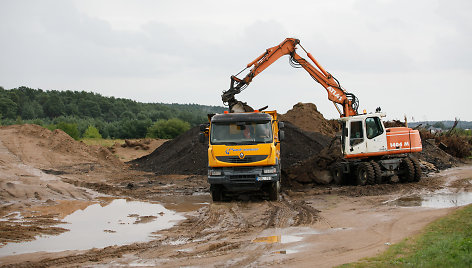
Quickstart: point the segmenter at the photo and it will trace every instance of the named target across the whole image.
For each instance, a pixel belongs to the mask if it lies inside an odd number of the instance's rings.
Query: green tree
[[[99,131],[96,127],[90,125],[86,130],[83,135],[83,138],[96,139],[101,139],[102,137]]]
[[[80,138],[80,134],[78,129],[77,124],[73,123],[59,122],[55,127],[56,129],[60,129],[62,130],[74,139],[77,140]]]
[[[434,125],[433,123],[433,127],[437,128],[446,129],[446,128],[443,122],[440,121],[436,122]]]
[[[51,95],[45,103],[43,107],[45,112],[47,116],[51,118],[60,116],[65,114],[65,108],[64,104],[61,99],[58,95]]]
[[[150,127],[148,129],[147,133],[147,137],[154,138],[160,138],[171,139],[176,137],[182,133],[188,131],[190,128],[190,124],[180,119],[174,118],[167,120],[160,120],[155,123]]]
[[[0,112],[3,116],[3,118],[8,118],[12,119],[16,118],[16,115],[18,108],[17,104],[10,99],[2,96],[0,96]]]

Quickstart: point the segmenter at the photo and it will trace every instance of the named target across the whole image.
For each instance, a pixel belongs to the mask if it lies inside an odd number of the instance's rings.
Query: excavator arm
[[[247,67],[235,76],[231,76],[230,90],[223,92],[222,98],[223,102],[228,104],[231,111],[236,110],[232,107],[240,107],[239,111],[252,111],[251,107],[235,99],[235,95],[238,94],[250,84],[254,77],[260,73],[281,57],[285,55],[290,55],[290,62],[293,67],[298,68],[304,68],[314,80],[321,84],[327,91],[329,100],[333,102],[341,117],[356,115],[357,113],[358,101],[354,94],[348,93],[341,87],[339,83],[332,75],[325,71],[323,67],[301,46],[299,39],[287,38],[277,46],[272,47],[268,49],[261,55],[247,65]],[[306,52],[308,57],[312,60],[316,67],[300,56],[295,51],[298,44]],[[242,79],[236,77],[249,67],[253,67],[246,76]],[[338,108],[337,104],[342,105],[343,111]]]

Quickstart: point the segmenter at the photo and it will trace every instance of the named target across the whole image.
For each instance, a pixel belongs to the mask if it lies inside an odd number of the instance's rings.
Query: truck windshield
[[[262,143],[268,143],[272,142],[272,131],[271,122],[239,122],[223,123],[217,122],[219,123],[213,123],[211,127],[210,140],[211,144],[236,145],[234,144],[242,145]]]

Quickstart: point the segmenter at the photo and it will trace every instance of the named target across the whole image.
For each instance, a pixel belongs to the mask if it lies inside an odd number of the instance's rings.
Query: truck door
[[[365,119],[366,132],[366,136],[367,152],[370,153],[374,152],[387,151],[386,145],[387,145],[386,133],[383,125],[379,117],[369,117]]]
[[[349,144],[348,148],[349,148],[346,153],[349,154],[354,154],[365,153],[366,151],[366,146],[364,129],[362,120],[358,120],[360,121],[351,121],[350,123],[349,134]]]

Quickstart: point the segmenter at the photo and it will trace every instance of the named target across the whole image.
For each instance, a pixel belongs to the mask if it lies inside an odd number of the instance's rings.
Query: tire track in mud
[[[260,256],[271,250],[271,245],[256,244],[252,242],[263,230],[273,228],[281,228],[304,225],[309,225],[319,220],[318,211],[302,201],[293,201],[285,199],[279,202],[248,202],[214,203],[200,209],[181,223],[173,228],[157,232],[161,237],[151,242],[89,250],[81,254],[61,257],[32,262],[17,263],[14,267],[43,267],[56,266],[81,265],[105,263],[111,258],[120,258],[124,255],[129,254],[145,259],[153,260],[160,259],[163,266],[187,265],[192,263],[197,265],[203,258],[216,264],[229,265],[249,265],[257,261]],[[229,255],[239,256],[235,259],[226,257]]]

